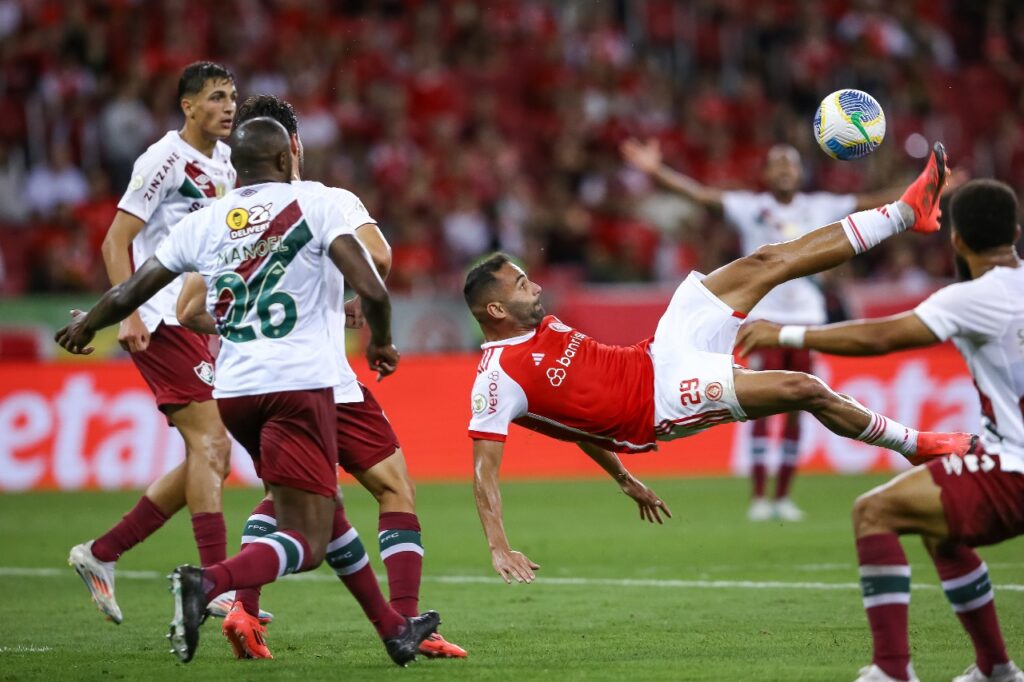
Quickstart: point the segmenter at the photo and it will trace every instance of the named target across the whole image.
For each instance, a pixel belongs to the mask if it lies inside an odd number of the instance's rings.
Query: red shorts
[[[350,474],[363,472],[392,455],[400,446],[394,430],[374,397],[364,385],[360,384],[364,399],[356,403],[340,403],[336,405],[337,455],[339,465]]]
[[[780,348],[762,348],[752,351],[748,357],[748,367],[753,370],[783,370],[810,373],[814,372],[810,349],[799,348],[778,347]]]
[[[214,374],[214,359],[210,351],[208,338],[183,327],[168,325],[161,322],[151,334],[149,346],[146,351],[131,353],[132,360],[155,396],[158,407],[166,412],[167,408],[211,400]]]
[[[336,445],[332,388],[281,392],[218,399],[217,403],[222,421],[230,433],[248,452],[253,460],[257,474],[267,483],[286,486],[333,498],[337,491]]]
[[[1024,534],[1024,473],[1002,471],[999,466],[999,455],[977,455],[964,457],[948,456],[930,461],[927,466],[933,480],[941,489],[941,499],[945,512],[950,538],[973,547],[991,545]]]

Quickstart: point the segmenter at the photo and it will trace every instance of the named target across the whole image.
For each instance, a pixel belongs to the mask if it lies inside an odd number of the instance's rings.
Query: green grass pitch
[[[663,528],[641,523],[632,504],[608,481],[505,483],[506,523],[513,545],[543,565],[537,584],[506,586],[492,572],[468,484],[421,485],[417,493],[427,555],[421,605],[442,612],[442,633],[471,652],[468,660],[419,660],[403,671],[391,663],[352,599],[325,566],[308,577],[291,577],[264,589],[264,606],[276,614],[268,635],[275,661],[235,661],[214,620],[204,625],[198,656],[187,667],[175,662],[163,638],[172,608],[163,575],[176,564],[197,559],[185,514],[120,560],[117,593],[126,619],[120,627],[103,621],[65,560],[69,546],[100,533],[133,504],[137,493],[0,495],[0,680],[400,680],[666,680],[823,681],[851,680],[870,657],[869,636],[859,597],[849,514],[852,500],[883,477],[805,477],[798,481],[797,495],[809,518],[801,524],[749,524],[745,519],[747,483],[739,479],[650,480],[676,514]],[[913,569],[911,639],[916,670],[923,680],[950,680],[973,660],[970,645],[937,586],[935,572],[915,538],[904,541]],[[1024,544],[1019,540],[982,550],[997,588],[997,602],[1011,656],[1024,657]],[[383,575],[375,546],[376,508],[364,490],[347,486],[349,514],[366,541],[379,575]],[[231,545],[259,494],[254,490],[230,490],[225,503]]]

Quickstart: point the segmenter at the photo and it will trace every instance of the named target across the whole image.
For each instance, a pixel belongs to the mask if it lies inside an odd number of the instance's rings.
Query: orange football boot
[[[445,640],[440,633],[435,632],[422,641],[419,647],[419,653],[427,657],[434,658],[463,658],[467,657],[467,652],[462,648]]]
[[[969,433],[957,432],[948,433],[936,432],[919,432],[917,444],[917,453],[906,457],[914,465],[921,464],[933,459],[949,455],[963,456],[975,452],[977,444],[979,440],[977,436]]]
[[[935,142],[928,163],[923,171],[901,196],[900,200],[914,210],[915,220],[911,230],[928,234],[939,230],[939,218],[941,214],[939,207],[939,201],[949,173],[944,145],[940,142]]]
[[[247,613],[240,602],[235,602],[222,624],[222,634],[229,640],[236,658],[241,659],[272,659],[273,657],[266,644],[265,634],[267,629],[259,623],[259,619]]]

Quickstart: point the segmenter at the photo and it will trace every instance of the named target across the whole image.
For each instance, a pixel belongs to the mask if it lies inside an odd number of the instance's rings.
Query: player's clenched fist
[[[118,341],[123,349],[133,353],[147,350],[150,339],[150,334],[137,311],[121,322],[118,335]]]
[[[540,569],[540,565],[535,563],[519,551],[510,550],[496,550],[492,552],[492,565],[508,585],[513,579],[519,582],[531,583],[535,578],[535,571]]]
[[[66,350],[71,353],[84,355],[91,354],[94,350],[87,345],[93,340],[94,332],[85,325],[86,314],[79,310],[71,310],[72,321],[56,333],[55,341]]]
[[[371,342],[367,347],[366,356],[371,370],[376,372],[378,381],[395,372],[401,355],[393,344],[377,345]]]
[[[740,357],[744,357],[754,350],[761,348],[773,348],[779,346],[779,332],[782,326],[758,319],[746,325],[739,332],[736,343]]]

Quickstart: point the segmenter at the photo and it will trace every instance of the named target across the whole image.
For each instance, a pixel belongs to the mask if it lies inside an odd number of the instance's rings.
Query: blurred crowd
[[[692,268],[709,269],[738,255],[736,237],[719,218],[658,190],[643,174],[624,163],[617,148],[625,137],[658,137],[671,167],[723,188],[757,188],[764,151],[781,140],[802,150],[807,188],[849,193],[887,186],[917,172],[929,140],[943,138],[955,162],[977,176],[996,176],[1024,190],[1024,4],[1010,0],[369,0],[309,2],[302,0],[0,0],[0,293],[101,289],[107,284],[98,249],[139,154],[166,130],[181,127],[175,88],[181,67],[199,58],[222,62],[235,72],[240,99],[259,92],[280,95],[295,104],[305,148],[305,177],[350,189],[361,197],[394,246],[393,288],[420,292],[457,291],[468,262],[497,247],[514,254],[550,281],[637,282],[676,279]],[[833,162],[817,149],[810,134],[814,110],[824,95],[842,86],[868,90],[883,104],[888,120],[887,140],[879,152],[860,162]],[[854,276],[914,284],[952,271],[942,236],[927,242],[896,241],[854,265]]]

